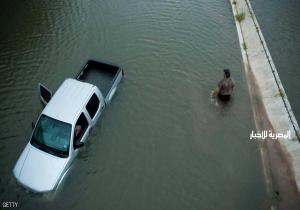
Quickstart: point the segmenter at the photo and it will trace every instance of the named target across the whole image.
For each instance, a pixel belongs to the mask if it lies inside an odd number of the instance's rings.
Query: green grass
[[[243,43],[243,48],[246,52],[247,48],[247,45],[244,41]]]
[[[279,97],[279,96],[283,98],[285,97],[285,94],[283,90],[281,89],[279,89],[279,91],[275,96],[275,97]]]
[[[299,140],[297,139],[300,138],[300,131],[296,131],[296,135],[295,140]]]
[[[238,22],[242,22],[245,18],[245,13],[243,12],[236,14],[235,17]]]

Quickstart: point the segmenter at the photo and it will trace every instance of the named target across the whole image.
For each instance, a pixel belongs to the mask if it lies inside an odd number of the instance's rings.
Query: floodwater
[[[300,38],[299,34],[300,30],[300,1],[296,0],[287,0],[283,1],[279,0],[266,1],[262,0],[252,0],[251,3],[263,33],[274,62],[277,69],[293,111],[299,124],[300,121],[300,75],[299,71],[300,63]]]
[[[246,210],[259,209],[267,203],[259,150],[256,142],[249,141],[249,135],[254,126],[236,31],[229,1],[211,1],[207,0],[185,1],[166,0],[162,1],[133,0],[127,1],[80,1],[2,0],[0,8],[1,31],[0,36],[0,137],[0,201],[16,201],[21,209],[167,209],[223,209]],[[118,89],[117,93],[94,129],[86,145],[74,163],[70,172],[55,195],[37,195],[27,192],[16,183],[12,175],[14,165],[30,137],[31,131],[31,122],[36,120],[42,108],[37,95],[37,83],[41,82],[54,91],[66,77],[74,77],[87,60],[92,58],[117,63],[124,67],[126,74]],[[220,104],[209,97],[211,90],[222,76],[222,68],[230,68],[237,85],[233,99],[228,105]]]

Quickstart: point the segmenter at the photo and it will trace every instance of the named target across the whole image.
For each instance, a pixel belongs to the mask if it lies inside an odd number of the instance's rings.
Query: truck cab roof
[[[43,111],[43,114],[61,121],[72,124],[76,119],[77,116],[81,113],[82,109],[85,105],[90,97],[95,91],[93,90],[98,87],[91,84],[79,81],[75,79],[70,78],[66,79],[55,93]]]

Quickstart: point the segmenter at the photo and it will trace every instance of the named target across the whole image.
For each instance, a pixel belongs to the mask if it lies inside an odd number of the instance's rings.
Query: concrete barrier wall
[[[281,82],[276,68],[272,59],[266,43],[250,3],[249,0],[230,0],[235,21],[245,69],[246,77],[250,68],[257,84],[262,102],[269,122],[271,123],[273,131],[279,133],[285,133],[290,130],[292,138],[288,140],[284,139],[279,139],[280,145],[285,152],[291,164],[298,190],[300,193],[300,140],[299,133],[300,135],[299,127],[290,105],[287,95]],[[243,20],[239,21],[235,18],[237,14],[241,14],[243,12],[245,16]],[[251,83],[248,83],[248,87],[251,88]]]

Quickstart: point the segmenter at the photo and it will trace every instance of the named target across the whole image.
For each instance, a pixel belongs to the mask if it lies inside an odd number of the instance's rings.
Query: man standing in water
[[[212,96],[218,96],[219,99],[223,101],[229,101],[232,93],[233,92],[234,84],[233,80],[230,77],[230,70],[228,69],[224,69],[224,78],[221,80],[219,82],[217,86],[212,92]]]

